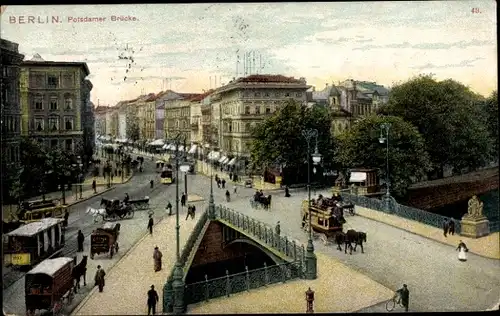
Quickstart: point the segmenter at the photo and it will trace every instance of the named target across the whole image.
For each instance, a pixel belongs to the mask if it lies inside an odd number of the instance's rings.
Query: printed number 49
[[[479,8],[472,8],[471,12],[474,13],[480,13],[480,12]]]

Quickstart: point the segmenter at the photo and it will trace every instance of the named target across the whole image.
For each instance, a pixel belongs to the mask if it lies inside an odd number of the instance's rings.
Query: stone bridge
[[[174,267],[164,287],[163,311],[170,314],[182,302],[183,311],[187,310],[187,305],[256,288],[270,284],[304,277],[305,267],[305,248],[294,240],[275,233],[275,228],[252,218],[222,206],[214,206],[212,198],[208,210],[204,212],[191,233],[181,254],[180,263],[182,267],[184,291],[180,294],[175,289]],[[200,282],[188,283],[187,278],[191,269],[198,266],[213,264],[238,257],[253,251],[259,251],[267,256],[273,262],[268,265],[264,263],[262,268],[250,270],[246,267],[244,272],[231,274],[226,270],[226,276],[210,279],[205,274],[205,280]]]
[[[499,168],[495,167],[459,176],[436,180],[423,182],[412,185],[409,189],[409,198],[406,204],[419,209],[430,210],[444,206],[467,200],[475,195],[480,195],[499,188]]]

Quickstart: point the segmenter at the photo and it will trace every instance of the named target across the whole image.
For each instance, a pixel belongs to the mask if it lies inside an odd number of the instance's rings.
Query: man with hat
[[[151,285],[151,289],[147,292],[148,298],[147,302],[148,308],[148,315],[155,315],[156,311],[156,305],[159,300],[159,297],[157,293],[154,288],[154,285]]]

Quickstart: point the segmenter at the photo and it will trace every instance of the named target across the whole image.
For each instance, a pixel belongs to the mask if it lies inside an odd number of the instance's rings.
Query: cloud
[[[484,58],[479,57],[477,58],[468,60],[464,60],[459,63],[452,64],[438,65],[437,65],[430,63],[423,65],[411,67],[411,68],[416,69],[422,70],[425,69],[444,69],[455,68],[470,67],[474,67],[473,63],[479,60],[483,60]]]
[[[442,50],[455,48],[459,48],[463,49],[471,47],[480,47],[494,45],[494,42],[489,41],[470,40],[472,41],[460,41],[449,43],[435,42],[437,43],[425,43],[411,44],[408,42],[387,44],[385,45],[375,45],[371,44],[357,47],[353,48],[353,50],[360,50],[364,51],[376,49],[397,48],[409,48],[425,50],[435,50],[442,49]]]
[[[334,39],[335,38],[327,38],[319,37],[321,38],[316,38],[317,41],[328,44],[332,44],[348,42],[354,39],[351,38],[343,37],[342,37]]]

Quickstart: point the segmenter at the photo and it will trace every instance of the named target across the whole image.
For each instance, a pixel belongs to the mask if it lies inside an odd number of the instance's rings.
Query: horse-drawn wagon
[[[256,192],[254,196],[250,199],[250,206],[255,209],[260,208],[258,207],[268,210],[271,208],[271,204],[272,196],[268,194],[267,198],[262,192]]]
[[[127,219],[133,218],[134,214],[134,209],[131,205],[127,203],[123,203],[118,199],[110,199],[102,198],[100,205],[105,207],[106,212],[106,216],[104,216],[104,220],[108,221],[113,220],[122,219],[129,218]]]
[[[114,253],[118,251],[119,247],[117,242],[120,230],[120,223],[105,223],[102,228],[98,228],[92,232],[91,237],[90,258],[94,260],[94,254],[109,253],[110,258],[113,258]]]
[[[74,259],[63,257],[62,258],[48,259],[43,261],[25,275],[25,300],[27,315],[34,315],[36,310],[46,310],[52,312],[54,316],[60,313],[65,304],[69,304],[73,298],[73,281],[72,272],[74,265]]]
[[[125,204],[129,204],[134,210],[145,210],[149,208],[149,198],[150,197],[146,196],[142,199],[132,200],[130,200]]]

